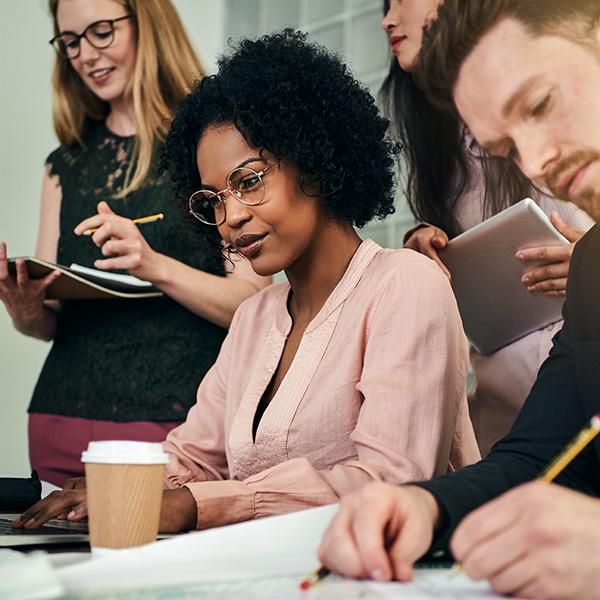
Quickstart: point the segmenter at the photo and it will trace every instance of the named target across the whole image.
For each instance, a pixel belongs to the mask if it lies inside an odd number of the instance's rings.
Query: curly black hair
[[[162,168],[169,170],[177,197],[185,200],[202,185],[196,162],[196,151],[199,140],[209,126],[233,123],[251,147],[270,152],[278,159],[287,159],[299,169],[301,180],[317,186],[326,215],[361,227],[375,217],[384,218],[393,212],[393,163],[390,144],[384,139],[389,122],[381,117],[371,95],[352,75],[340,59],[323,48],[308,41],[305,33],[287,29],[278,33],[240,42],[233,54],[219,58],[217,74],[201,79],[182,103],[174,119],[162,152]]]

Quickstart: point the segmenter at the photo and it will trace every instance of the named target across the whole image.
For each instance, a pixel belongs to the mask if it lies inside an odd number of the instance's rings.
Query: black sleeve
[[[441,510],[441,519],[431,552],[436,553],[447,552],[450,537],[462,518],[477,507],[522,483],[535,479],[587,422],[579,396],[572,350],[565,309],[565,326],[555,337],[553,349],[541,368],[536,381],[509,434],[495,445],[488,457],[476,464],[451,474],[438,477],[430,481],[416,483],[436,497]],[[557,478],[556,482],[579,491],[597,495],[600,491],[593,487],[597,465],[596,455],[590,446]]]

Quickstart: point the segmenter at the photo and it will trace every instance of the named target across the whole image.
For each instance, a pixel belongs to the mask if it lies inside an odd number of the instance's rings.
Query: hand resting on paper
[[[85,477],[66,480],[63,490],[53,492],[32,506],[11,524],[15,528],[35,529],[41,526],[51,519],[60,518],[72,521],[81,521],[87,517],[87,511]],[[196,503],[190,491],[186,487],[173,490],[164,490],[160,518],[159,531],[163,533],[177,533],[181,531],[196,529],[197,521],[197,512]]]
[[[564,296],[568,277],[570,261],[575,244],[584,234],[585,232],[563,221],[556,211],[550,214],[550,219],[555,228],[571,243],[563,246],[550,246],[524,249],[517,252],[516,258],[523,262],[543,261],[549,264],[531,269],[524,274],[521,280],[523,284],[527,286],[527,290],[532,293],[543,293],[549,296]]]

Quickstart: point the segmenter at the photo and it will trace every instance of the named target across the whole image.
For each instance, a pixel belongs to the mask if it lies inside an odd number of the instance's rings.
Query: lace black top
[[[189,311],[166,296],[162,298],[134,300],[65,301],[59,314],[57,333],[33,394],[29,412],[118,421],[171,421],[184,419],[190,406],[194,403],[198,384],[217,356],[226,331]],[[197,226],[171,194],[169,177],[154,175],[144,186],[123,199],[113,199],[114,195],[123,185],[135,138],[116,137],[102,122],[89,127],[82,146],[60,147],[48,156],[52,175],[58,176],[62,190],[57,263],[69,266],[73,262],[92,267],[95,259],[103,256],[88,236],[76,236],[72,230],[83,219],[96,213],[96,203],[105,199],[116,213],[131,218],[163,212],[165,219],[140,226],[143,235],[153,249],[201,270],[224,276],[225,270],[216,233]]]

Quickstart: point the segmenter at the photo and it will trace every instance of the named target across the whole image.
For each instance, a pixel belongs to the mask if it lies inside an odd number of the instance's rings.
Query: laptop
[[[452,239],[444,250],[439,252],[440,257],[452,275],[452,284],[467,337],[480,353],[489,354],[536,330],[560,320],[563,302],[563,298],[529,293],[520,280],[524,273],[544,263],[538,262],[523,263],[514,257],[518,249],[563,245],[570,243],[553,226],[548,217],[532,199],[527,198]]]
[[[5,548],[25,546],[40,546],[60,544],[74,544],[79,545],[89,543],[87,522],[73,522],[54,519],[37,529],[15,529],[11,527],[11,522],[21,515],[17,514],[0,513],[0,546]]]

